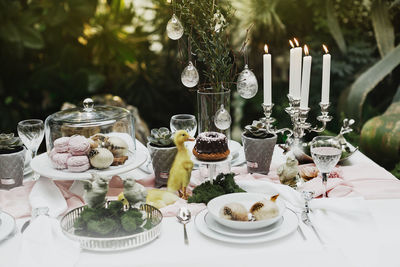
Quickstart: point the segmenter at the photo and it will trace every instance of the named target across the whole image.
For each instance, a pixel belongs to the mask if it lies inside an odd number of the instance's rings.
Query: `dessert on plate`
[[[229,155],[230,151],[228,147],[228,140],[224,134],[216,132],[203,132],[198,135],[195,145],[193,149],[193,153],[196,158],[200,160],[207,161],[215,161],[222,160],[226,159]]]
[[[106,169],[112,166],[116,166],[123,165],[135,152],[134,124],[131,113],[127,110],[123,108],[111,106],[95,106],[91,99],[85,99],[81,108],[75,108],[59,111],[47,117],[45,123],[45,133],[48,156],[54,168],[60,170],[66,170],[70,172],[84,172],[91,168],[102,169]]]

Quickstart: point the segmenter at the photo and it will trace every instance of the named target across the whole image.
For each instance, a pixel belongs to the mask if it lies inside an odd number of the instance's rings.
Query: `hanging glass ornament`
[[[231,124],[231,117],[228,111],[225,109],[223,104],[222,103],[220,107],[215,114],[214,119],[214,123],[217,128],[221,130],[225,130],[229,128]]]
[[[188,66],[186,66],[181,75],[181,80],[184,86],[191,88],[197,85],[199,81],[199,76],[198,72],[196,68],[193,64],[190,60]]]
[[[255,96],[258,90],[258,83],[255,74],[249,69],[247,64],[246,64],[243,71],[239,74],[237,82],[237,89],[240,96],[246,99],[249,99]]]
[[[169,21],[168,21],[166,29],[168,37],[173,40],[177,40],[181,38],[183,36],[184,30],[183,25],[175,14],[174,13]]]

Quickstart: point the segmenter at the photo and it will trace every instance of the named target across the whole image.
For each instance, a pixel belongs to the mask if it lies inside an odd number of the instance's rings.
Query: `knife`
[[[306,211],[302,211],[302,213],[301,215],[303,223],[304,223],[311,228],[319,240],[322,245],[325,245],[324,241],[322,239],[317,231],[315,227],[312,223],[309,217],[309,215]]]

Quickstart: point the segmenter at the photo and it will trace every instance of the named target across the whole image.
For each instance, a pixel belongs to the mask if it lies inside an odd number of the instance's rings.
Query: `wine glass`
[[[18,135],[26,147],[31,153],[32,155],[32,159],[36,156],[37,152],[38,149],[44,137],[44,125],[42,120],[36,119],[30,119],[28,120],[20,121],[17,126]]]
[[[311,154],[315,164],[321,173],[322,177],[322,182],[324,187],[323,198],[327,197],[327,180],[330,173],[336,165],[340,159],[342,153],[341,146],[339,141],[336,137],[332,136],[316,136],[312,141],[310,147]]]
[[[175,132],[179,130],[186,130],[191,137],[192,137],[196,134],[197,126],[197,121],[194,115],[186,114],[178,114],[173,116],[172,115],[170,122],[170,126],[171,132]]]

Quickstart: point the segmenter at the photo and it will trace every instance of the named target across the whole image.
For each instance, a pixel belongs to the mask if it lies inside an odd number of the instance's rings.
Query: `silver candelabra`
[[[286,113],[288,113],[291,119],[292,125],[292,129],[286,128],[278,129],[272,125],[277,120],[271,116],[274,104],[262,104],[265,116],[264,120],[268,132],[273,134],[282,133],[288,132],[287,137],[286,145],[290,146],[294,144],[298,144],[303,136],[305,136],[306,132],[323,132],[325,129],[328,122],[332,120],[332,116],[328,116],[328,110],[331,103],[320,103],[321,111],[321,115],[316,118],[323,124],[320,126],[316,126],[312,127],[311,123],[307,122],[307,119],[310,108],[300,108],[300,99],[295,99],[288,95],[289,103],[289,107],[285,108]]]

